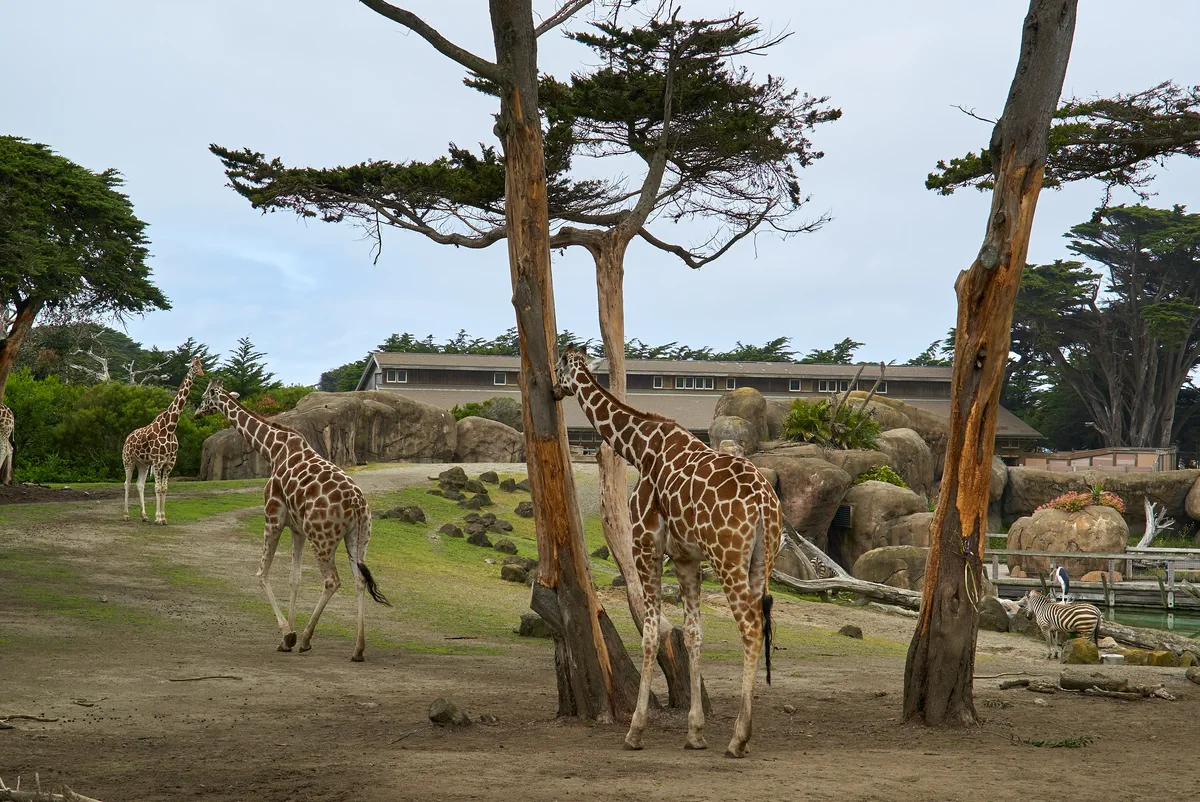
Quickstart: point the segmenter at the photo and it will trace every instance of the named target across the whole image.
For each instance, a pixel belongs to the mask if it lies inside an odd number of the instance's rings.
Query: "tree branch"
[[[361,3],[377,13],[407,28],[420,36],[439,52],[469,70],[496,83],[502,83],[503,71],[497,65],[471,53],[447,40],[437,31],[411,12],[393,5],[383,0],[360,0]]]
[[[568,0],[557,10],[536,27],[534,32],[535,38],[539,37],[565,22],[580,10],[591,4],[591,0]]]

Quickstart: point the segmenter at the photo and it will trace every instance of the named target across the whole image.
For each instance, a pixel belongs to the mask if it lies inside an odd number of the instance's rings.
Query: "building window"
[[[832,392],[836,392],[836,381],[826,380],[818,380],[818,392],[825,393]]]
[[[878,394],[887,394],[887,381],[880,381],[877,388],[875,392]]]
[[[733,378],[726,378],[726,390],[732,390],[736,388],[736,380]]]
[[[675,377],[675,389],[715,389],[715,381],[713,377]]]
[[[850,390],[850,382],[846,380],[840,381],[840,388],[839,386],[840,391],[844,392]]]
[[[385,383],[407,383],[407,370],[386,369],[385,372]]]
[[[789,382],[789,392],[801,392],[801,380],[797,379],[790,379]]]
[[[499,386],[507,384],[507,377],[505,373],[494,373],[494,377],[493,380],[495,385]]]
[[[714,389],[715,384],[713,377],[701,377],[696,379],[696,389]]]
[[[663,389],[663,376],[653,376],[652,383],[653,389]]]

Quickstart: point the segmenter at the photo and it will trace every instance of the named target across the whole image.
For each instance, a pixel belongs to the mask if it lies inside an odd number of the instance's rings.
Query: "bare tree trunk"
[[[629,511],[626,462],[606,443],[601,445],[598,455],[602,525],[605,539],[613,558],[626,582],[627,598],[632,618],[639,632],[643,629],[645,614],[645,597],[633,562],[632,535]],[[609,389],[620,402],[625,400],[627,380],[625,368],[623,302],[623,258],[628,242],[616,232],[601,235],[601,242],[589,248],[595,259],[600,330],[609,367]],[[690,708],[690,667],[681,630],[662,615],[658,628],[660,643],[657,661],[667,680],[670,708]],[[705,712],[712,712],[706,688],[701,684]]]
[[[972,266],[957,279],[958,312],[952,382],[951,422],[941,491],[932,527],[921,613],[906,661],[903,719],[934,725],[967,725],[977,720],[971,693],[978,619],[974,601],[979,598],[983,572],[981,557],[985,545],[989,483],[999,397],[1011,341],[1011,318],[1026,257],[1036,204],[1044,176],[1049,127],[1059,99],[1073,38],[1078,0],[1032,0],[1024,24],[1020,58],[1002,117],[994,129],[990,149],[996,180],[984,243]]]
[[[498,129],[505,148],[507,241],[522,360],[521,384],[527,457],[541,565],[530,604],[553,629],[561,715],[600,720],[628,719],[635,707],[639,675],[594,591],[561,410],[553,395],[553,364],[557,337],[550,266],[547,190],[537,92],[536,40],[530,0],[489,0],[498,66],[504,75]]]
[[[11,326],[7,331],[1,332],[6,336],[0,342],[0,403],[4,398],[7,379],[16,360],[23,343],[32,328],[35,319],[41,308],[41,303],[33,300],[28,300],[22,304],[18,304],[15,316],[12,321]]]

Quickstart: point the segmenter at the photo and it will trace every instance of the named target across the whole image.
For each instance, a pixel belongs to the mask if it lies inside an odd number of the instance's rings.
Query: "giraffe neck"
[[[229,422],[259,453],[273,464],[286,451],[289,438],[288,433],[250,413],[223,390],[218,396],[218,405]]]
[[[178,420],[188,396],[195,377],[194,371],[189,370],[170,404],[162,414],[162,429],[168,432],[172,432],[177,428]]]
[[[642,442],[642,447],[636,447],[632,436],[647,425],[662,425],[662,421],[649,418],[620,402],[600,384],[588,370],[579,368],[575,376],[578,388],[577,395],[583,411],[602,438],[624,459],[631,464],[640,467],[652,457]],[[619,426],[617,422],[622,422],[628,419],[627,425]]]

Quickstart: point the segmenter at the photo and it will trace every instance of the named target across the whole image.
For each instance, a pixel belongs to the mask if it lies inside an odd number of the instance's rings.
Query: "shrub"
[[[1089,506],[1108,506],[1123,514],[1127,510],[1122,499],[1114,493],[1096,487],[1090,492],[1074,491],[1065,493],[1038,507],[1034,513],[1046,509],[1057,509],[1068,512],[1078,512]]]
[[[293,409],[303,397],[314,391],[314,387],[306,385],[292,385],[267,389],[254,394],[248,399],[243,402],[246,407],[261,414],[268,416]]]
[[[828,399],[812,400],[796,399],[784,423],[782,435],[784,439],[814,443],[823,446],[844,449],[873,449],[882,430],[881,426],[874,420],[870,412],[856,408],[846,402],[837,407],[836,420],[831,419],[833,415],[833,403]]]
[[[495,397],[482,402],[470,402],[461,407],[456,405],[450,409],[456,420],[474,416],[485,418],[503,423],[519,431],[523,431],[522,411],[520,402],[512,398],[506,397]]]
[[[909,488],[906,483],[891,467],[885,466],[877,466],[866,471],[861,474],[854,480],[854,484],[858,485],[868,481],[880,481],[900,487],[905,488]]]

